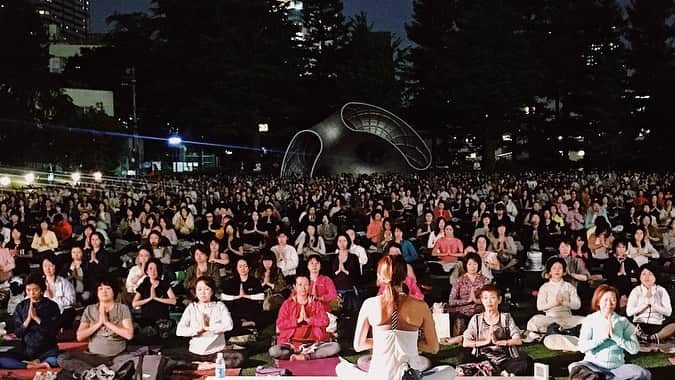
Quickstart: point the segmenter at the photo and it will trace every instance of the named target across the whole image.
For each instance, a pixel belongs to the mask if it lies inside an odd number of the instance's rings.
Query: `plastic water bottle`
[[[216,360],[215,365],[215,378],[220,379],[225,379],[226,375],[226,366],[224,358],[222,352],[218,352]]]

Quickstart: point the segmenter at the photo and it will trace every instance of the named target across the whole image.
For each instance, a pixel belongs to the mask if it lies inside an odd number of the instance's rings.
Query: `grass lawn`
[[[523,345],[522,351],[532,357],[534,361],[550,365],[550,373],[556,380],[567,379],[567,365],[572,362],[581,360],[583,356],[579,353],[559,352],[547,350],[541,342]],[[269,365],[269,356],[267,352],[273,331],[272,326],[260,332],[257,342],[247,346],[247,351],[250,355],[244,364],[242,375],[255,376],[255,367],[262,365]],[[669,354],[653,353],[640,353],[639,355],[627,357],[627,361],[652,370],[653,379],[666,379],[672,366],[668,360]],[[437,355],[429,356],[436,365],[447,364],[456,366],[460,352],[459,346],[442,346]],[[343,350],[341,355],[350,361],[355,363],[360,354],[353,352],[351,336],[339,340]]]

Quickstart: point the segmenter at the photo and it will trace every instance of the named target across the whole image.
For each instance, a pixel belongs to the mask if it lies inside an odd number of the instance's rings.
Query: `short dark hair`
[[[321,263],[321,259],[319,255],[317,254],[313,254],[307,257],[306,261],[308,264],[311,260],[315,260]]]
[[[492,284],[486,284],[480,289],[480,293],[482,296],[482,293],[487,292],[491,292],[495,293],[498,297],[501,297],[501,292],[497,287]]]
[[[552,267],[555,263],[559,263],[561,264],[563,268],[563,272],[565,273],[567,269],[567,264],[563,258],[554,256],[550,258],[546,261],[544,275],[548,278],[550,272]]]
[[[468,272],[467,267],[468,261],[471,260],[475,261],[478,265],[478,273],[480,273],[482,268],[482,261],[481,256],[474,252],[469,252],[471,253],[466,254],[462,261],[462,264],[465,272]]]
[[[107,277],[103,277],[96,282],[96,289],[101,286],[110,286],[113,291],[113,298],[116,298],[118,294],[119,290],[118,286],[117,285],[112,279]]]
[[[150,258],[145,264],[143,268],[143,272],[147,275],[147,271],[148,267],[151,263],[155,264],[157,269],[158,278],[161,279],[163,275],[163,267],[161,261],[156,258]]]
[[[27,278],[24,283],[24,288],[31,284],[38,285],[43,293],[46,289],[46,285],[44,280],[43,277],[37,274],[34,273],[30,275]]]
[[[192,249],[191,256],[194,258],[197,252],[198,251],[199,251],[208,256],[209,252],[209,250],[205,245],[201,244],[198,244],[192,247]]]
[[[307,274],[303,273],[300,273],[296,275],[294,280],[294,284],[297,284],[297,280],[300,278],[306,278],[309,282],[309,276]]]
[[[216,286],[215,280],[212,277],[208,276],[199,276],[194,283],[195,295],[195,299],[197,299],[196,294],[196,287],[199,282],[202,282],[212,290],[212,292],[211,301],[215,301],[218,299],[217,298],[216,294],[218,290]]]

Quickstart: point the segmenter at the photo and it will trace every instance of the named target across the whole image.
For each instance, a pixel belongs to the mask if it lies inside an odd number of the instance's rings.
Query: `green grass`
[[[549,351],[541,342],[523,345],[522,351],[531,357],[536,362],[548,364],[550,368],[550,374],[557,380],[567,379],[567,365],[572,362],[580,360],[584,357],[579,353]],[[245,362],[242,371],[242,375],[255,376],[255,368],[259,365],[270,366],[270,359],[267,352],[272,338],[273,328],[269,327],[259,333],[258,342],[247,345],[247,351],[250,355]],[[670,365],[668,359],[669,355],[660,353],[641,353],[635,356],[627,356],[627,362],[637,364],[645,368],[652,369],[654,378],[666,378]],[[447,364],[457,366],[461,348],[457,346],[442,346],[436,355],[427,355],[435,365]],[[353,352],[351,336],[344,338],[339,340],[342,348],[341,356],[354,363],[362,353]]]

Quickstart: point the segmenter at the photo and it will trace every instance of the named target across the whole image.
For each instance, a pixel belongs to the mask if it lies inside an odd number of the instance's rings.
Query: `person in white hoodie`
[[[189,353],[181,352],[172,352],[167,355],[177,360],[183,360],[189,363],[196,362],[215,362],[217,354],[222,352],[226,362],[226,367],[239,368],[245,359],[240,352],[226,351],[226,344],[225,333],[233,329],[233,322],[230,313],[225,304],[216,300],[216,288],[214,280],[206,275],[197,279],[195,288],[196,302],[190,303],[183,313],[180,321],[177,326],[176,336],[190,337],[189,348]]]
[[[650,264],[640,267],[640,286],[634,287],[628,298],[626,312],[627,316],[631,318],[636,327],[636,332],[638,339],[641,343],[649,344],[653,343],[657,344],[675,335],[675,323],[666,323],[671,315],[672,311],[669,292],[663,287],[656,284],[657,266]]]
[[[572,310],[578,310],[581,306],[581,301],[576,289],[572,284],[563,280],[566,270],[566,264],[563,258],[553,257],[547,261],[545,272],[549,281],[540,287],[537,297],[537,309],[546,314],[536,314],[528,321],[527,326],[528,333],[524,342],[532,341],[548,333],[552,325],[557,324],[558,333],[553,335],[567,335],[564,330],[570,330],[583,323],[584,317],[572,315]],[[577,344],[573,338],[570,345],[560,343],[555,339],[543,341],[546,347],[552,350],[565,350]]]

